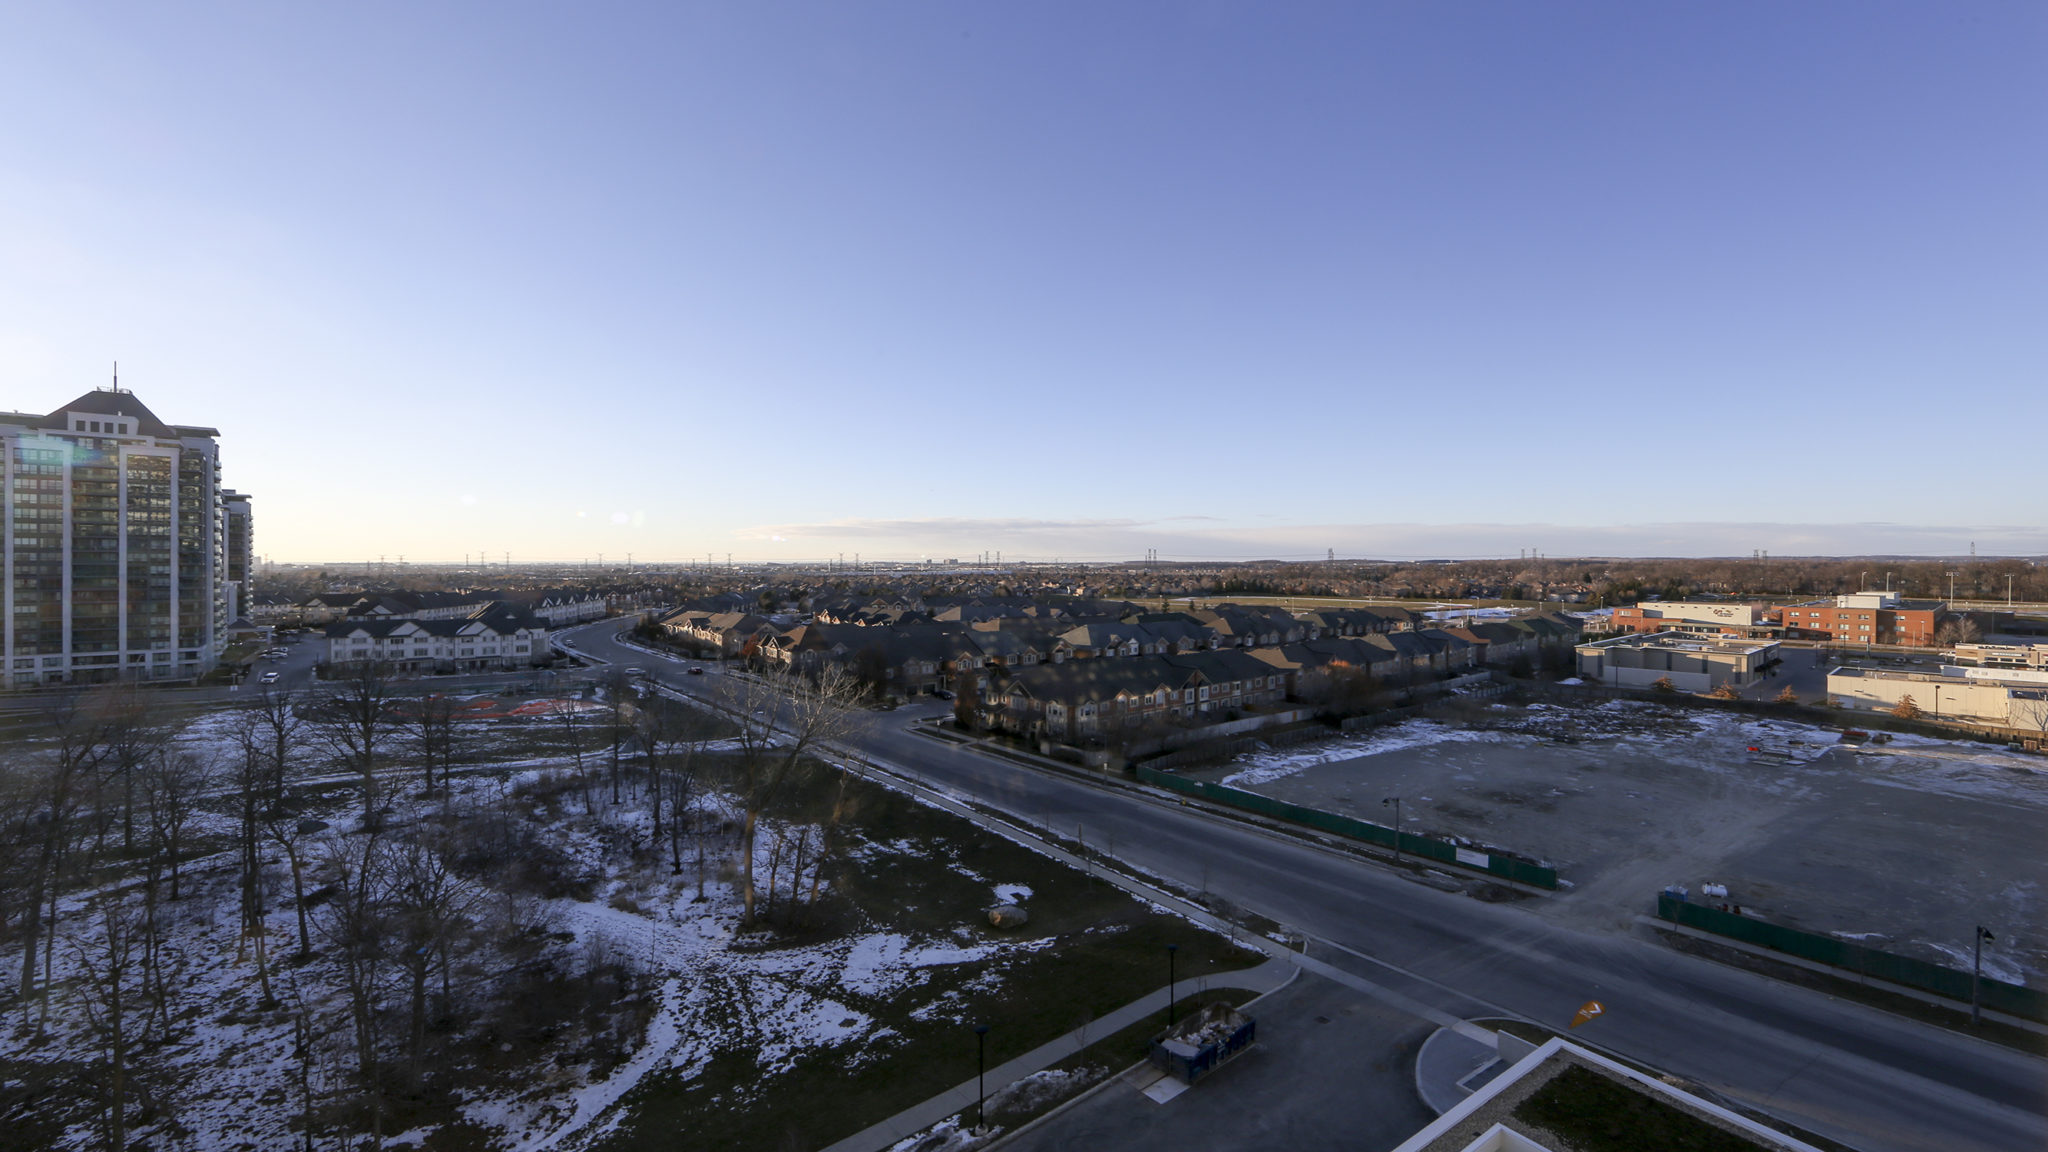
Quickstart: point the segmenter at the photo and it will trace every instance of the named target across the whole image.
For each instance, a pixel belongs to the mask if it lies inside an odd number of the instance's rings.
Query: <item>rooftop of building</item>
[[[55,432],[73,432],[65,418],[68,412],[123,418],[134,421],[134,435],[174,438],[186,436],[218,437],[218,430],[209,427],[174,425],[161,420],[131,392],[117,388],[95,388],[71,402],[45,414],[15,412],[0,414],[0,423]]]
[[[1757,1152],[1818,1152],[1812,1145],[1711,1101],[1677,1083],[1628,1066],[1556,1036],[1537,1047],[1396,1148],[1394,1152],[1597,1152],[1675,1147],[1753,1150]]]
[[[1661,631],[1653,633],[1625,634],[1584,644],[1581,648],[1655,648],[1664,650],[1737,654],[1753,653],[1774,647],[1779,643],[1774,640],[1754,640],[1708,637],[1696,633],[1676,631]]]

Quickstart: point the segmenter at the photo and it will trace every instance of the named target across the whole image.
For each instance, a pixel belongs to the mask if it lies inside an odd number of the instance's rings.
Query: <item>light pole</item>
[[[1995,942],[1995,936],[1985,927],[1978,925],[1975,929],[1975,940],[1971,998],[1972,1018],[1973,1024],[1981,1022],[1981,1013],[1979,1001],[1979,992],[1981,980],[1981,967],[1982,949],[1985,942]]]
[[[1402,798],[1398,796],[1383,798],[1383,806],[1391,806],[1395,813],[1395,838],[1394,845],[1396,862],[1402,862]]]
[[[1168,1025],[1170,1031],[1176,1022],[1175,1012],[1177,997],[1177,977],[1176,968],[1177,944],[1168,944],[1167,949],[1169,964],[1169,980]]]
[[[990,1030],[989,1025],[981,1024],[975,1027],[977,1038],[977,1085],[978,1095],[975,1130],[978,1134],[985,1126],[985,1039]]]

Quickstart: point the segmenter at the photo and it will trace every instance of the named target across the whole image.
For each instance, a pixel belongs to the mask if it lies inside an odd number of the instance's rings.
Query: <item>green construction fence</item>
[[[1190,780],[1175,774],[1140,765],[1134,770],[1139,781],[1348,838],[1391,848],[1397,847],[1395,830],[1339,814],[1296,805],[1227,786]],[[1472,850],[1441,840],[1404,831],[1399,834],[1399,850],[1417,857],[1480,871],[1509,880],[1553,890],[1558,886],[1555,869],[1489,852]]]
[[[1873,978],[1925,991],[1964,1003],[1971,1001],[1972,973],[1828,936],[1796,929],[1682,900],[1668,892],[1658,895],[1658,917],[1666,921],[1767,948]],[[2048,993],[1983,976],[1977,997],[1981,1007],[2036,1021],[2048,1022]]]

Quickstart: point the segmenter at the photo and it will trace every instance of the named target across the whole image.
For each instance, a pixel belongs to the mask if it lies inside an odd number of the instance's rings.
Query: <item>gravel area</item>
[[[2000,935],[1985,957],[1986,974],[2041,985],[2048,970],[2043,893],[2048,886],[2048,759],[1983,745],[1901,736],[1886,744],[1843,745],[1835,729],[1635,702],[1610,702],[1590,707],[1493,705],[1455,722],[1421,719],[1327,742],[1250,755],[1191,775],[1385,824],[1394,818],[1383,798],[1400,795],[1406,828],[1506,848],[1553,863],[1571,888],[1531,908],[1583,926],[1625,931],[1667,884],[1771,920],[1858,939],[1939,962],[1967,964],[1972,927],[1981,922]],[[1703,896],[1708,882],[1727,885],[1726,898]]]

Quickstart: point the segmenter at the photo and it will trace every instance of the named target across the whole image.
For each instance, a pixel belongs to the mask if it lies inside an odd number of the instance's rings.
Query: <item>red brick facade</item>
[[[1838,643],[1859,643],[1929,647],[1934,646],[1939,610],[1935,605],[1904,605],[1894,608],[1859,607],[1839,608],[1831,600],[1773,608],[1772,616],[1782,624],[1786,638],[1828,640]]]

